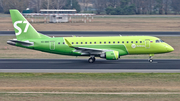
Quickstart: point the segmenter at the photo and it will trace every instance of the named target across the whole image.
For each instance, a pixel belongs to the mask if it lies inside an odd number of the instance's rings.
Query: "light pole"
[[[49,9],[49,0],[48,0],[48,4],[47,9]]]
[[[71,1],[71,8],[72,6],[72,0]]]

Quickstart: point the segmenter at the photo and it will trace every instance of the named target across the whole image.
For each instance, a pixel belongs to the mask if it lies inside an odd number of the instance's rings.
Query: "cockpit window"
[[[160,42],[165,42],[162,40],[160,40]]]
[[[158,40],[156,40],[156,43],[160,43],[160,41]]]
[[[156,40],[156,43],[165,42],[162,40]]]

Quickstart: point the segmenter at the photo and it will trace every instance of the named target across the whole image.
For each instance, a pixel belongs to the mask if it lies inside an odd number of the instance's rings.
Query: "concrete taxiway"
[[[48,73],[77,73],[81,72],[90,73],[109,73],[128,72],[152,73],[151,72],[157,73],[155,72],[162,73],[180,73],[180,60],[176,59],[155,59],[153,63],[149,63],[147,59],[122,59],[114,61],[109,61],[101,59],[96,59],[98,60],[94,63],[89,63],[88,64],[87,59],[0,59],[0,72],[32,72],[37,73],[35,72]]]

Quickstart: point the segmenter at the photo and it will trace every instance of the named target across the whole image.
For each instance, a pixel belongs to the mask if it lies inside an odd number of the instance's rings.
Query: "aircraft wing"
[[[74,52],[78,52],[82,54],[83,55],[99,55],[105,52],[109,51],[113,51],[114,50],[104,49],[100,49],[92,48],[80,47],[76,47],[71,45],[68,40],[65,39],[66,42],[69,47],[76,49],[75,51],[74,49]]]

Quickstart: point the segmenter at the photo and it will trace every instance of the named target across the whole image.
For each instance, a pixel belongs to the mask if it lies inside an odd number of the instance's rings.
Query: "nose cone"
[[[167,47],[167,51],[170,52],[174,51],[174,48],[172,46],[168,45]]]

